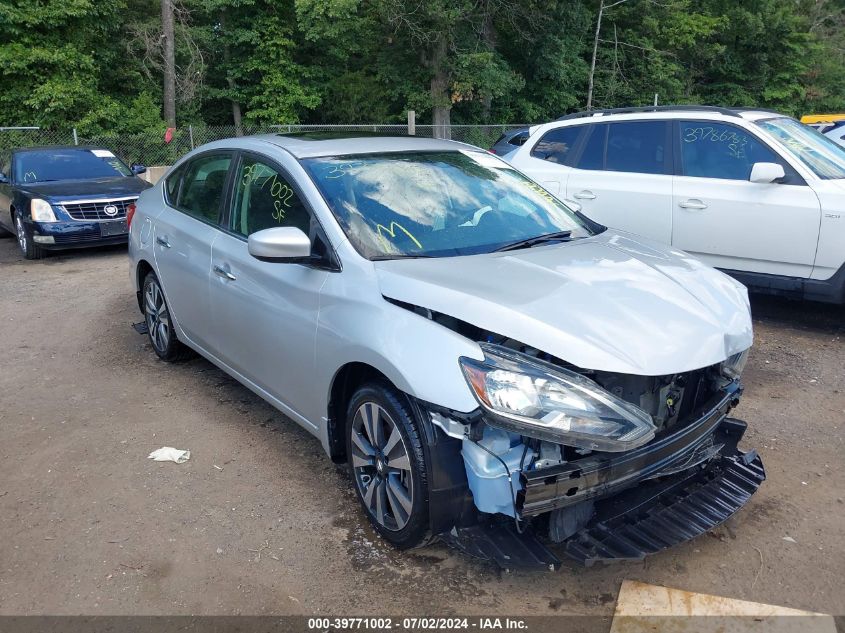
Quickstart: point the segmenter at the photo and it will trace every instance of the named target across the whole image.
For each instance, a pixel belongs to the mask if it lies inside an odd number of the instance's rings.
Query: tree
[[[163,111],[165,120],[169,126],[176,127],[176,77],[174,17],[173,0],[161,0],[161,21],[162,27],[161,31],[162,47],[163,89]]]
[[[161,86],[162,112],[168,126],[173,127],[177,121],[177,104],[190,104],[200,88],[204,78],[204,63],[202,50],[194,39],[191,8],[182,0],[160,0],[158,17],[150,17],[153,13],[139,13],[136,21],[130,23],[130,39],[128,43],[129,52],[137,57],[141,72],[151,81],[159,81]],[[145,5],[144,0],[138,0],[139,4]],[[147,5],[151,10],[153,5]]]
[[[447,135],[451,123],[531,122],[548,120],[579,108],[649,104],[657,92],[662,102],[763,106],[794,113],[842,109],[845,99],[845,0],[548,0],[431,0],[411,3],[401,0],[16,0],[3,0],[0,6],[0,121],[8,125],[77,126],[83,135],[161,129],[166,124],[233,124],[238,135],[254,124],[404,122],[406,109],[416,109],[422,123],[430,118],[438,135]]]
[[[35,3],[13,0],[0,4],[0,119],[6,125],[69,126],[85,117],[95,125],[101,114],[106,115],[117,106],[121,95],[109,91],[102,94],[99,88],[107,74],[104,64],[113,57],[120,43],[114,43],[112,36],[119,28],[122,4],[121,0],[105,0],[95,3],[84,0],[51,1]],[[92,47],[91,42],[103,42],[100,47]]]
[[[384,18],[397,37],[402,39],[407,47],[418,55],[418,62],[425,71],[424,76],[428,83],[434,136],[448,136],[452,107],[455,102],[476,100],[487,101],[488,111],[493,97],[500,96],[508,90],[521,86],[522,81],[495,48],[494,23],[497,19],[521,15],[519,3],[503,0],[485,0],[478,2],[471,0],[434,0],[410,6],[402,0],[383,0],[382,11]]]

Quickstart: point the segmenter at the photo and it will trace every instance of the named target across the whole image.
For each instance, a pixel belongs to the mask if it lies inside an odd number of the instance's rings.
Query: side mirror
[[[0,173],[0,183],[5,184],[9,182],[9,180],[5,173],[1,172]]]
[[[776,163],[760,162],[753,164],[750,175],[749,181],[755,183],[766,184],[774,182],[785,177],[785,172],[782,166]]]
[[[294,227],[275,227],[255,232],[248,237],[248,252],[254,257],[261,260],[279,262],[288,262],[293,263],[308,259],[311,255],[312,245],[308,236],[301,229]]]
[[[148,170],[147,169],[145,165],[138,164],[135,164],[131,165],[131,170],[134,175],[139,175],[144,173]]]

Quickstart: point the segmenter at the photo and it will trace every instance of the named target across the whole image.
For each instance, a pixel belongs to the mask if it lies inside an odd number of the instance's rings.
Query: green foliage
[[[436,109],[456,123],[543,121],[584,107],[599,0],[433,0],[411,3],[394,0],[175,0],[180,20],[176,65],[191,57],[193,96],[178,103],[180,134],[187,124],[232,124],[234,112],[241,111],[245,124],[402,122],[407,109],[416,109],[420,123],[428,123]],[[594,102],[597,107],[648,104],[657,92],[661,103],[697,103],[770,107],[792,114],[845,109],[845,0],[606,0],[596,60]],[[161,78],[141,34],[154,33],[160,20],[160,0],[0,0],[0,125],[35,125],[66,130],[75,126],[84,138],[119,135],[160,137],[165,128],[161,115]]]

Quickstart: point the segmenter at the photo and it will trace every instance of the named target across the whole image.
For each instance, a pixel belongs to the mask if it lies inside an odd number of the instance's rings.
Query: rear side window
[[[210,223],[217,223],[229,168],[231,163],[231,155],[217,155],[213,154],[198,157],[185,165],[182,169],[183,174],[181,187],[178,196],[177,208],[192,216]]]
[[[545,134],[538,142],[532,150],[531,155],[536,158],[559,164],[567,164],[571,160],[576,143],[583,129],[583,126],[568,126],[551,130]]]
[[[576,165],[577,169],[590,170],[602,170],[604,167],[604,161],[605,145],[607,133],[607,124],[598,124],[588,126],[589,135]]]
[[[695,177],[736,180],[748,180],[754,162],[769,162],[783,164],[779,157],[756,137],[739,127],[708,121],[683,121],[679,123],[680,135],[681,175]],[[785,166],[788,174],[791,169]]]
[[[508,144],[516,146],[522,146],[528,138],[528,131],[522,131],[510,137]]]
[[[635,121],[610,124],[607,138],[606,161],[605,170],[612,171],[649,174],[668,174],[667,153],[667,123],[663,121]]]

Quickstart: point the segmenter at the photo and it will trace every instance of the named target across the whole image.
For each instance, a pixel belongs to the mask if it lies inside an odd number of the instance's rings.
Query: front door
[[[211,246],[221,231],[218,225],[232,154],[202,154],[188,162],[172,178],[181,178],[181,187],[175,186],[176,199],[171,201],[172,205],[154,219],[153,240],[156,263],[171,314],[191,343],[204,349],[213,349],[209,311],[208,287],[211,268]]]
[[[316,333],[320,290],[329,272],[301,264],[261,261],[248,254],[247,238],[253,232],[278,226],[294,226],[314,237],[316,222],[297,194],[283,170],[271,160],[244,153],[235,172],[232,200],[226,223],[226,230],[214,243],[212,251],[212,273],[210,283],[211,314],[214,322],[215,349],[223,362],[285,408],[287,413],[313,429],[305,414],[313,397]]]
[[[679,149],[680,171],[674,180],[672,245],[695,255],[713,266],[724,269],[808,278],[813,268],[818,239],[821,211],[817,196],[796,171],[760,139],[743,127],[711,121],[678,121],[676,128],[676,145]],[[787,175],[783,183],[753,183],[748,180],[755,162],[781,163]]]

